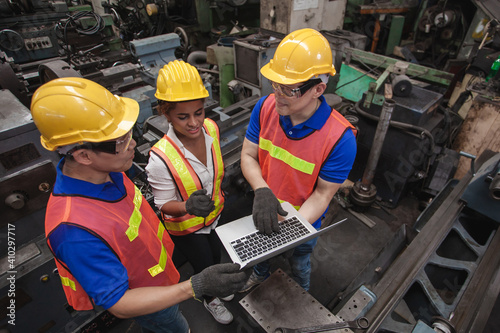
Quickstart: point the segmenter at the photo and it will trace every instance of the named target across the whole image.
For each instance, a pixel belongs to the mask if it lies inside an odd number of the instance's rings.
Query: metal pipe
[[[366,167],[362,178],[361,183],[362,188],[368,190],[373,181],[377,164],[379,160],[381,154],[383,143],[385,139],[389,126],[390,121],[395,104],[395,101],[391,99],[386,99],[383,104],[376,131],[371,150],[368,158],[368,162]]]

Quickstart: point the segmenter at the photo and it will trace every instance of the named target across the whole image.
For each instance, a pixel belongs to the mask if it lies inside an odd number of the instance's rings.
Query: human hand
[[[259,232],[269,234],[279,231],[278,215],[285,216],[288,214],[282,207],[279,201],[273,193],[270,188],[263,187],[255,190],[254,193],[255,195],[253,203],[253,210],[252,214],[254,223]]]
[[[185,206],[187,213],[193,215],[205,218],[215,209],[215,205],[213,200],[205,193],[207,193],[206,189],[201,189],[193,192],[186,202]]]
[[[247,279],[247,275],[244,271],[240,271],[240,267],[238,264],[230,263],[224,263],[211,266],[205,269],[201,272],[191,277],[191,284],[194,294],[194,299],[201,300],[203,295],[221,297],[225,297],[235,293],[243,287]]]

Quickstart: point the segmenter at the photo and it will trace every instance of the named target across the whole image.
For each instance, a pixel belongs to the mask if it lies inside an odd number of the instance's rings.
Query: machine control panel
[[[27,38],[24,40],[26,48],[29,51],[35,50],[52,48],[53,46],[52,42],[48,36],[40,36],[42,37]]]

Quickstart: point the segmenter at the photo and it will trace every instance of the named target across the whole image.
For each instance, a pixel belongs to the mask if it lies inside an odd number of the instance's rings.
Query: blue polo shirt
[[[355,160],[357,148],[355,135],[349,128],[339,141],[333,151],[320,169],[319,176],[323,180],[334,183],[343,183],[347,178]],[[326,122],[331,113],[331,108],[327,103],[324,97],[320,96],[321,104],[314,114],[304,122],[293,126],[289,116],[279,116],[280,124],[281,128],[289,138],[299,139],[303,138],[316,130],[320,130]],[[246,134],[246,139],[258,145],[260,133],[260,113],[262,105],[267,96],[261,98],[255,106],[252,112]],[[312,224],[317,227],[319,220]]]
[[[129,288],[127,271],[118,258],[102,240],[85,230],[76,226],[63,224],[56,228],[49,237],[50,243],[56,256],[66,264],[73,275],[90,297],[100,306],[107,309],[114,305],[124,294]],[[126,194],[122,173],[109,173],[112,181],[101,184],[95,184],[65,176],[62,172],[64,157],[57,166],[57,174],[53,192],[55,194],[75,195],[89,197],[109,201],[115,201],[123,198]]]

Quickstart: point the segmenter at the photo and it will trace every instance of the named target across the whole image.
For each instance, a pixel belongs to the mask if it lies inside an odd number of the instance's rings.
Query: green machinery
[[[411,91],[410,77],[426,82],[432,83],[444,86],[449,86],[453,78],[453,74],[442,71],[380,55],[374,53],[352,48],[345,48],[345,60],[340,71],[340,79],[336,93],[340,96],[354,102],[359,101],[366,90],[367,96],[364,102],[364,107],[369,107],[371,103],[378,105],[382,105],[385,99],[384,94],[380,93],[380,89],[386,82],[390,75],[393,75],[392,82],[392,89],[394,93],[403,96]],[[385,71],[378,78],[374,78],[350,65],[353,61]],[[355,87],[351,86],[356,82]]]

